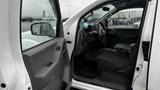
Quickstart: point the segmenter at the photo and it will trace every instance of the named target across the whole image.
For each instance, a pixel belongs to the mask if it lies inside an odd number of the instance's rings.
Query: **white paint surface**
[[[74,14],[87,6],[97,0],[59,0],[60,4],[61,11],[62,15],[62,18],[68,18]]]

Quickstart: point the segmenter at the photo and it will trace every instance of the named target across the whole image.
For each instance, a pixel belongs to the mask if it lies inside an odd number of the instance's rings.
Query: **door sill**
[[[72,78],[72,87],[73,87],[84,90],[112,90],[114,89],[106,88],[94,85],[87,83],[78,81]]]

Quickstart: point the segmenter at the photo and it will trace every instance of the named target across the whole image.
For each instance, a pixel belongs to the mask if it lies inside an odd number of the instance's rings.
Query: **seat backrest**
[[[130,54],[129,59],[130,57],[130,62],[131,66],[135,66],[136,62],[137,58],[136,60],[137,57],[138,45],[135,43],[129,45],[132,47],[132,52]]]
[[[84,43],[84,39],[87,35],[87,33],[83,30],[79,30],[78,32],[77,39],[77,43],[75,55],[78,55],[82,53],[87,45]]]

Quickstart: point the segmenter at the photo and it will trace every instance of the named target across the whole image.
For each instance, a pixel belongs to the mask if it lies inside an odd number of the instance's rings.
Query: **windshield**
[[[105,5],[107,4],[103,5],[99,7],[97,7],[97,8],[93,10],[85,16],[82,18],[82,22],[88,22],[90,24],[94,24],[95,23],[105,15],[109,12],[113,10],[115,7],[111,4],[109,4]]]

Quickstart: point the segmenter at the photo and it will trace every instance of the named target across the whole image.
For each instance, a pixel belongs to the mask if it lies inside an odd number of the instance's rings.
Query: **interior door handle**
[[[52,65],[53,63],[54,62],[49,62],[46,66],[48,67]]]
[[[65,44],[61,47],[62,46],[57,46],[56,49],[56,51],[61,51],[61,48],[63,52],[66,48],[66,44]]]
[[[62,48],[58,45],[56,48],[56,51],[60,51],[61,49]]]
[[[65,51],[67,47],[65,43],[62,48],[62,51]]]

